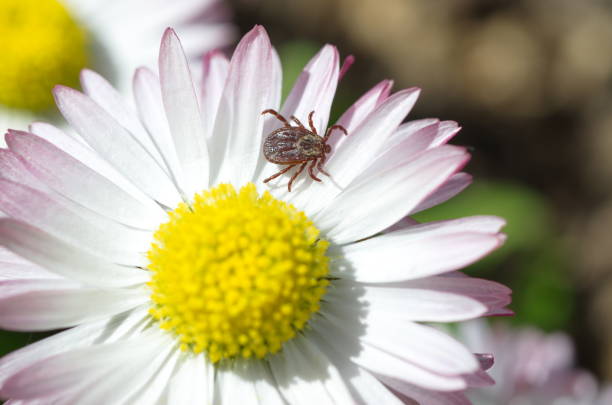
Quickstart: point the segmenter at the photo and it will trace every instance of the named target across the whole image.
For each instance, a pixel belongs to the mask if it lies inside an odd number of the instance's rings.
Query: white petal
[[[11,217],[47,232],[95,256],[104,258],[108,261],[137,266],[146,265],[146,261],[143,252],[147,251],[153,238],[150,233],[134,230],[82,209],[78,212],[71,211],[41,192],[7,180],[0,179],[0,210]]]
[[[203,74],[201,90],[201,100],[202,118],[208,139],[213,135],[213,128],[224,86],[227,79],[229,68],[229,61],[225,55],[217,49],[209,52],[204,56],[203,67]]]
[[[61,86],[57,86],[54,91],[56,103],[62,114],[76,131],[85,139],[87,143],[135,185],[152,198],[169,207],[173,207],[181,200],[173,183],[163,169],[138,141],[103,109],[87,96],[75,90]]]
[[[359,127],[344,140],[342,147],[337,149],[330,157],[326,167],[335,182],[343,188],[347,186],[376,155],[386,140],[411,110],[419,96],[420,90],[415,88],[400,91],[388,98],[377,108],[368,117]]]
[[[51,330],[68,327],[114,315],[138,306],[148,300],[147,295],[140,290],[107,290],[88,288],[77,288],[74,283],[61,280],[19,280],[2,282],[3,295],[0,299],[0,326],[5,329],[27,331]]]
[[[13,152],[6,149],[0,149],[0,177],[6,179],[22,184],[26,185],[31,188],[42,190],[46,189],[45,185],[43,184],[30,173],[26,166],[20,159],[18,155]]]
[[[17,254],[50,271],[71,279],[91,286],[108,287],[128,286],[146,282],[150,276],[148,272],[137,268],[117,265],[99,258],[66,243],[36,228],[13,219],[0,219],[0,244]]]
[[[392,225],[402,218],[465,164],[469,157],[465,151],[460,148],[444,147],[453,149],[444,151],[440,148],[425,152],[415,159],[398,168],[391,168],[380,178],[369,177],[357,181],[335,198],[333,202],[313,218],[319,227],[336,243],[340,244],[362,239],[377,233]]]
[[[440,392],[432,390],[428,390],[396,379],[381,376],[383,382],[390,387],[408,397],[416,401],[416,404],[431,405],[472,405],[472,402],[467,398],[463,392]]]
[[[368,312],[377,317],[385,317],[399,321],[448,322],[456,322],[475,318],[487,313],[487,307],[475,299],[466,296],[440,291],[435,291],[422,288],[378,287],[367,286],[346,281],[342,283],[336,283],[336,288],[326,295],[326,299],[338,306],[353,306],[356,298],[366,307]]]
[[[338,371],[325,355],[304,337],[297,337],[284,344],[282,353],[270,358],[270,366],[283,396],[290,404],[319,404],[323,405],[332,404],[348,404],[353,403],[353,398],[341,378]]]
[[[182,183],[183,175],[182,168],[178,158],[173,138],[170,129],[164,108],[159,78],[150,70],[146,68],[138,68],[134,76],[133,88],[136,105],[142,121],[148,132],[151,136],[154,143],[161,153],[164,161],[178,183]]]
[[[124,191],[112,182],[45,140],[34,135],[24,132],[10,132],[6,137],[11,150],[22,158],[28,170],[48,187],[69,199],[107,217],[130,225],[156,227],[164,214],[160,208],[151,202],[143,204]]]
[[[308,63],[296,81],[283,106],[281,112],[288,120],[292,114],[307,126],[307,116],[311,111],[315,111],[313,119],[315,128],[322,137],[327,128],[331,106],[337,88],[339,73],[339,56],[338,51],[334,46],[325,45]]]
[[[0,386],[3,386],[5,381],[14,374],[45,358],[74,349],[107,342],[113,342],[119,339],[129,337],[138,330],[137,326],[143,322],[148,315],[146,307],[136,309],[113,317],[91,322],[63,331],[8,354],[0,359]]]
[[[186,354],[186,358],[181,361],[178,369],[170,381],[168,389],[168,404],[174,404],[178,405],[187,404],[207,404],[212,402],[214,391],[214,386],[215,370],[212,364],[202,354],[198,355]]]
[[[255,26],[239,43],[230,62],[227,80],[220,102],[211,142],[214,153],[213,159],[216,172],[215,182],[230,182],[239,187],[252,180],[261,154],[263,127],[265,117],[261,115],[262,111],[271,107],[270,103],[277,97],[275,83],[275,68],[273,52],[267,34],[261,26]]]
[[[330,256],[340,258],[333,268],[339,270],[338,275],[355,279],[361,282],[389,282],[405,280],[411,280],[455,270],[468,265],[479,259],[503,243],[503,239],[497,232],[504,221],[495,217],[473,217],[456,220],[444,221],[421,225],[393,232],[360,242],[338,248],[338,254],[330,250]]]
[[[74,393],[75,389],[86,387],[90,384],[108,378],[108,373],[112,371],[115,376],[120,375],[124,376],[137,373],[139,369],[147,364],[155,353],[159,352],[159,337],[149,334],[126,341],[121,341],[110,344],[89,347],[58,354],[40,361],[20,371],[8,379],[0,391],[2,396],[21,399],[37,398],[56,395],[63,392],[70,394]],[[130,387],[130,381],[123,379],[123,383],[115,388]],[[73,402],[77,403],[95,403],[93,402]]]
[[[367,344],[377,348],[420,367],[442,375],[456,375],[472,373],[478,370],[479,366],[474,355],[464,346],[449,336],[431,327],[422,325],[412,322],[399,322],[381,317],[377,317],[370,312],[367,316],[367,328],[364,335],[359,338]]]
[[[265,367],[263,361],[259,360],[247,361],[242,362],[240,361],[225,367],[217,368],[217,379],[218,387],[216,403],[224,405],[240,404],[251,405],[281,405],[285,404],[280,394],[275,386],[276,384],[271,374]]]
[[[46,271],[40,267],[29,263],[8,263],[0,260],[0,281],[7,280],[34,279],[56,279],[61,277],[55,274]]]
[[[364,369],[352,363],[335,350],[315,331],[310,331],[309,337],[317,347],[323,351],[333,364],[337,367],[352,393],[356,403],[361,405],[378,404],[400,405],[404,403],[391,392],[377,379]]]
[[[181,187],[187,193],[189,197],[200,190],[208,188],[209,180],[209,154],[198,103],[190,71],[179,40],[173,30],[167,29],[162,39],[159,61],[160,80],[164,106],[171,133],[173,137],[177,155],[182,168],[183,176],[183,183]]]
[[[449,180],[424,200],[416,207],[412,211],[409,215],[420,212],[440,204],[450,199],[462,191],[472,183],[472,176],[464,172],[460,172],[452,176]]]
[[[157,162],[164,166],[164,163],[157,148],[148,134],[140,122],[136,113],[133,109],[131,105],[128,105],[116,89],[101,76],[95,72],[85,68],[80,75],[80,79],[83,90],[89,97],[107,112],[122,126],[129,131]]]
[[[319,319],[311,325],[338,353],[349,358],[356,364],[374,373],[388,376],[413,383],[426,388],[444,391],[460,390],[466,388],[465,380],[458,376],[445,376],[430,371],[369,344],[359,343],[359,335],[363,334],[363,330],[348,328],[347,323],[334,317],[327,319]]]
[[[50,142],[54,146],[69,155],[72,159],[65,158],[62,154],[55,152],[55,159],[66,162],[52,169],[55,171],[60,167],[68,172],[62,172],[61,178],[65,180],[56,184],[58,193],[62,194],[97,212],[137,228],[156,228],[157,224],[165,219],[165,213],[154,201],[135,186],[80,139],[74,138],[52,125],[43,123],[35,123],[30,126],[30,132]],[[63,165],[75,160],[82,164],[72,169],[80,171],[78,184],[81,188],[85,178],[92,182],[99,182],[87,193],[78,193],[68,186],[75,184],[67,181],[70,167],[64,168]],[[44,152],[38,150],[35,155],[27,157],[27,161],[38,162],[37,156]],[[110,205],[112,209],[104,208],[106,204]],[[103,194],[104,198],[100,197],[96,192]],[[100,175],[106,178],[99,181]],[[130,209],[126,214],[122,211]],[[82,165],[87,166],[81,170]],[[52,153],[52,147],[48,153]],[[45,162],[39,162],[44,166]],[[109,181],[113,184],[108,185]]]

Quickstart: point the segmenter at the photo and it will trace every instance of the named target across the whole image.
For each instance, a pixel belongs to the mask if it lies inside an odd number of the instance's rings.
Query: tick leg
[[[334,125],[328,129],[326,134],[324,138],[324,142],[326,142],[330,136],[332,131],[335,129],[341,130],[347,137],[348,133],[347,131],[343,126],[339,125]]]
[[[318,161],[317,168],[318,169],[320,173],[322,173],[327,176],[330,177],[329,173],[326,172],[323,168],[323,163],[325,162],[325,158],[322,158],[322,159]]]
[[[291,117],[291,121],[292,120],[298,124],[298,126],[304,129],[306,129],[299,119],[296,117],[292,115]]]
[[[320,180],[314,173],[314,169],[317,163],[317,161],[316,159],[312,161],[312,162],[308,167],[308,171],[311,178],[316,181],[321,182],[321,178]]]
[[[304,162],[294,174],[291,178],[288,184],[288,191],[291,192],[291,188],[292,184],[299,174],[303,171],[306,166],[308,162]]]
[[[314,125],[313,120],[314,110],[310,112],[308,118],[310,128],[313,133],[318,135],[316,128]]]
[[[293,167],[297,166],[294,163],[293,165],[289,165],[289,166],[283,169],[277,173],[263,180],[263,183],[266,183],[272,180],[285,173]]]
[[[262,111],[261,115],[270,114],[271,114],[277,118],[280,121],[284,123],[285,127],[289,127],[291,126],[287,120],[280,114],[276,111],[272,109],[268,109],[263,111]]]

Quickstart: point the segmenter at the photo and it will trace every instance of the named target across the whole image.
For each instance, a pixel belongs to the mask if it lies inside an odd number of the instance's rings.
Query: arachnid
[[[324,137],[319,136],[313,122],[314,111],[310,112],[308,118],[310,130],[305,127],[294,115],[290,118],[299,126],[291,126],[288,120],[276,111],[268,108],[260,114],[272,114],[285,125],[269,133],[264,141],[263,150],[265,158],[270,162],[287,166],[277,173],[263,180],[264,184],[285,173],[292,168],[299,165],[299,167],[288,182],[288,189],[290,193],[292,184],[297,177],[306,167],[309,163],[308,172],[311,178],[316,181],[322,181],[314,173],[315,166],[321,174],[330,175],[322,168],[327,154],[331,152],[331,146],[327,142],[333,130],[338,129],[348,135],[346,129],[340,125],[333,125],[327,131]]]

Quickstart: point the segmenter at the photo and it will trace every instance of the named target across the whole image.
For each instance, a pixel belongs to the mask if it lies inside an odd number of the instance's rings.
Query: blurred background
[[[257,23],[265,26],[283,61],[285,93],[306,62],[327,42],[337,45],[342,55],[355,54],[356,62],[341,83],[334,107],[335,117],[372,86],[384,78],[395,79],[395,90],[418,85],[424,91],[410,119],[433,117],[457,121],[464,128],[452,143],[471,147],[473,158],[466,171],[474,175],[474,184],[454,199],[419,216],[418,220],[432,220],[478,214],[494,214],[508,219],[508,241],[502,249],[467,271],[471,274],[497,280],[514,289],[513,309],[517,315],[510,322],[536,326],[547,331],[567,331],[577,343],[577,363],[604,380],[612,380],[612,168],[612,3],[599,0],[338,0],[238,0],[226,2],[241,35]],[[5,353],[41,335],[3,333],[1,353]]]

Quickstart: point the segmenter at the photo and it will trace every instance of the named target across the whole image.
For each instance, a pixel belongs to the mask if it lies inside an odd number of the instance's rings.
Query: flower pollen
[[[58,83],[74,87],[78,85],[78,73],[87,64],[87,35],[58,0],[0,0],[0,47],[3,55],[2,67],[0,71],[0,104],[12,108],[38,111],[53,107],[52,87]]]
[[[181,203],[177,208],[169,213],[170,220],[160,226],[148,255],[152,277],[150,282],[152,306],[149,312],[162,329],[173,332],[180,341],[182,349],[196,353],[205,352],[213,364],[225,359],[257,357],[262,358],[281,349],[283,343],[291,339],[304,328],[313,313],[319,311],[319,304],[328,284],[328,259],[325,255],[329,242],[319,239],[319,231],[306,216],[291,205],[276,199],[269,192],[259,195],[254,184],[249,183],[237,192],[232,185],[223,184],[195,196],[192,204]]]

